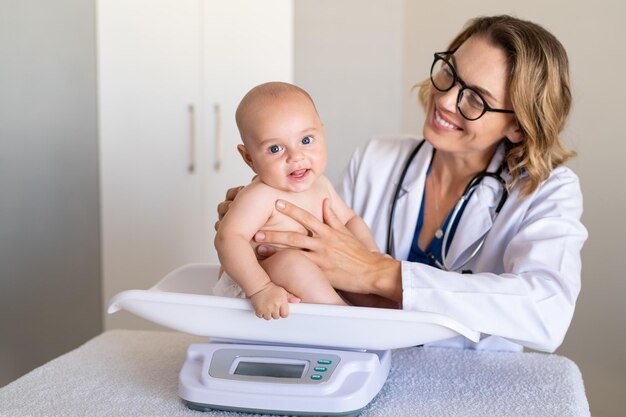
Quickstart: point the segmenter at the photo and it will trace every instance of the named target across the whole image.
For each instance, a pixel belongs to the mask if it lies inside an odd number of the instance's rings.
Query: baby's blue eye
[[[268,148],[269,152],[273,154],[280,152],[282,149],[282,147],[278,145],[273,145]]]
[[[313,138],[309,136],[305,136],[307,137],[302,138],[301,143],[306,145],[311,143],[313,140]]]

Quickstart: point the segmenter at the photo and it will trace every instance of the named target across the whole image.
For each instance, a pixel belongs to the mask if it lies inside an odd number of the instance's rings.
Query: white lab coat
[[[435,344],[441,346],[501,350],[521,350],[522,346],[552,352],[561,344],[572,318],[577,297],[580,290],[581,268],[580,250],[587,237],[587,231],[580,221],[582,210],[582,197],[577,176],[567,167],[557,167],[532,195],[524,199],[519,199],[519,189],[514,187],[493,226],[491,216],[499,199],[500,188],[493,179],[484,179],[468,202],[448,251],[447,261],[453,268],[465,259],[481,236],[491,227],[482,249],[464,269],[472,269],[472,275],[443,271],[427,265],[407,261],[422,199],[425,181],[433,150],[426,141],[408,170],[397,204],[394,225],[395,258],[402,260],[403,309],[441,313],[482,333],[480,343],[474,343],[461,336]],[[386,248],[389,213],[393,195],[408,156],[421,140],[415,136],[372,139],[355,152],[340,188],[342,197],[368,224],[381,250]],[[504,151],[501,145],[487,170],[495,173],[503,158]]]

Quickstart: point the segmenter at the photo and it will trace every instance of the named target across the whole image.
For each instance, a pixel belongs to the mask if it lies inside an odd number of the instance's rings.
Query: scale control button
[[[318,366],[314,368],[314,371],[317,372],[326,372],[327,370],[327,368],[326,367]]]
[[[328,365],[332,364],[332,361],[327,359],[319,359],[321,360],[317,360],[317,363],[321,365]]]
[[[314,374],[309,377],[313,380],[320,380],[324,377],[323,376],[318,374]]]

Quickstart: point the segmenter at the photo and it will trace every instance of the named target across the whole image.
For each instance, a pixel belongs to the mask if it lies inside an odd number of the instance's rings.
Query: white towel
[[[508,353],[432,348],[408,348],[393,351],[391,371],[387,382],[379,394],[362,412],[361,417],[446,416],[590,416],[589,409],[580,372],[573,362],[561,356],[536,353]],[[187,409],[178,397],[177,391],[179,370],[184,360],[187,346],[205,339],[179,333],[117,330],[104,333],[77,349],[54,360],[0,389],[0,417],[48,416],[53,417],[148,416],[241,417],[245,414],[229,412],[198,412]]]
[[[386,384],[363,416],[507,416],[590,416],[589,407],[585,394],[582,377],[575,363],[565,357],[538,353],[496,352],[433,348],[410,348],[393,351],[391,372]]]

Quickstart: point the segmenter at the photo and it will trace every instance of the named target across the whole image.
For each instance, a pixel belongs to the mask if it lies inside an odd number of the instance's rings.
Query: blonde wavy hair
[[[525,138],[517,144],[507,141],[506,164],[512,178],[508,185],[509,189],[520,183],[522,196],[527,196],[532,193],[554,168],[564,163],[576,153],[563,147],[559,136],[565,124],[572,102],[570,83],[568,57],[562,44],[549,32],[537,24],[506,15],[501,16],[479,17],[469,21],[465,28],[450,44],[447,50],[454,51],[469,38],[473,36],[483,37],[505,52],[509,66],[509,94],[518,125]],[[418,85],[420,103],[426,108],[432,87],[430,80],[426,80]]]

